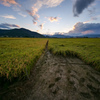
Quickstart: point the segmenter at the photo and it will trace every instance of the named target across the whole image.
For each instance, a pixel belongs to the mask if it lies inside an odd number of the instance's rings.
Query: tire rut
[[[61,56],[56,56],[52,54],[48,51],[47,51],[45,55],[45,57],[43,65],[41,67],[41,62],[38,62],[36,66],[36,67],[40,68],[39,74],[35,76],[36,78],[36,84],[34,85],[32,90],[29,96],[26,100],[100,100],[100,95],[99,97],[100,91],[100,78],[99,80],[100,74],[96,74],[100,72],[98,72],[93,69],[88,65],[87,65],[79,59],[77,58],[71,58],[67,57],[65,58]]]

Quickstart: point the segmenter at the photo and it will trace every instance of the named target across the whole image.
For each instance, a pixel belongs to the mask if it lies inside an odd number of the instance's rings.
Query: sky
[[[58,34],[71,35],[75,36],[78,35],[78,36],[86,34],[100,34],[100,0],[0,0],[0,29],[7,29],[20,28],[24,28],[29,29],[29,30],[38,32],[42,34]]]

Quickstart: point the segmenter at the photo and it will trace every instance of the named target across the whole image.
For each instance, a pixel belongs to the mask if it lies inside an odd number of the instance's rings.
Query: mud
[[[60,56],[56,56],[51,53],[47,50],[46,50],[45,54],[41,56],[31,73],[30,79],[25,81],[26,82],[22,82],[13,89],[8,92],[3,94],[1,98],[3,100],[100,100],[100,73],[93,69],[88,65],[87,65],[79,59],[77,58],[66,57]]]

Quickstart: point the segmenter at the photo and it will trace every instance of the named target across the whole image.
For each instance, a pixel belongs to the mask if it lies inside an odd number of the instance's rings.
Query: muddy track
[[[15,88],[8,93],[5,93],[2,97],[3,100],[100,100],[100,73],[91,68],[89,65],[87,65],[79,59],[77,58],[64,57],[60,56],[56,56],[49,52],[46,45],[46,52],[40,58],[31,73],[30,80],[26,80],[24,83],[20,83],[20,86],[15,87]],[[48,46],[48,43],[47,44]]]

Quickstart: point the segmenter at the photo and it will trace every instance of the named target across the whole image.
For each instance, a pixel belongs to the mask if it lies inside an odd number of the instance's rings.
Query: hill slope
[[[33,32],[27,29],[21,28],[19,29],[14,29],[8,30],[0,29],[0,37],[31,37],[40,38],[44,38],[44,36],[36,32]]]

